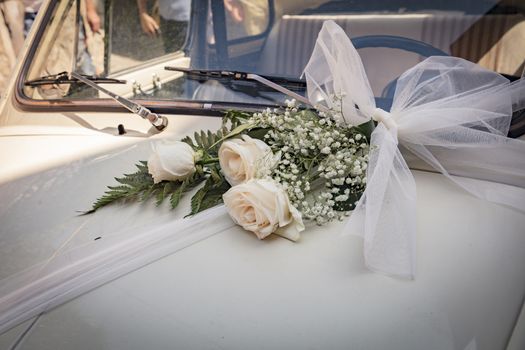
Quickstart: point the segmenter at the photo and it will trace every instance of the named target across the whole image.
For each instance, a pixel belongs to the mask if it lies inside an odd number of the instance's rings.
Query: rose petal
[[[247,135],[243,135],[241,139],[234,139],[223,142],[218,152],[220,166],[223,174],[230,185],[234,186],[251,179],[255,177],[257,171],[256,167],[259,160],[263,158],[267,152],[271,152],[270,147],[260,140],[253,139]]]
[[[299,238],[299,234],[304,228],[301,215],[297,209],[292,206],[286,193],[282,187],[273,181],[267,180],[251,180],[244,183],[234,186],[223,195],[224,204],[228,207],[230,215],[234,221],[245,229],[254,233],[259,239],[263,239],[278,229],[276,233],[294,241]]]
[[[187,144],[179,141],[173,141],[163,140],[153,144],[154,153],[150,157],[148,161],[148,171],[152,176],[155,183],[165,180],[172,181],[179,180],[183,180],[192,175],[195,171],[195,153],[191,147]]]

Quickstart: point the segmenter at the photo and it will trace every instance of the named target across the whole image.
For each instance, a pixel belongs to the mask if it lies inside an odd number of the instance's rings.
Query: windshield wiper
[[[24,82],[24,85],[34,87],[53,84],[71,84],[78,83],[80,80],[74,77],[65,71],[60,73],[41,77],[36,79]],[[112,84],[126,84],[126,81],[124,80],[109,78],[100,77],[89,75],[81,75],[90,81],[97,83]]]
[[[164,129],[167,125],[168,121],[166,117],[160,116],[152,112],[145,107],[137,103],[131,101],[100,86],[97,84],[126,84],[125,80],[111,78],[107,78],[88,75],[83,75],[73,72],[69,73],[64,71],[60,73],[46,76],[25,82],[24,85],[34,87],[53,84],[72,84],[81,82],[109,96],[124,107],[133,113],[138,115],[143,118],[149,120],[156,129],[160,131]]]
[[[308,99],[282,86],[283,85],[297,87],[306,88],[306,82],[299,80],[290,79],[283,77],[263,76],[257,74],[237,71],[217,70],[191,69],[179,67],[174,67],[168,66],[163,69],[174,71],[178,71],[186,74],[189,79],[201,80],[206,79],[233,81],[252,81],[260,83],[295,99],[305,104],[326,112],[330,111],[326,107],[319,105],[314,106]]]
[[[108,90],[100,86],[95,82],[90,80],[84,76],[74,72],[71,72],[70,76],[97,90],[109,96],[124,107],[133,113],[138,115],[143,118],[148,120],[157,130],[161,131],[167,126],[168,120],[166,117],[157,114],[150,111],[150,110],[143,106],[119,95]]]

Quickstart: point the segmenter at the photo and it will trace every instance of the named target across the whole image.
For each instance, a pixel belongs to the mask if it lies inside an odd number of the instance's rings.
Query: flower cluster
[[[319,224],[324,224],[337,218],[342,218],[347,211],[351,209],[366,186],[366,170],[368,163],[369,144],[366,136],[358,129],[345,123],[337,114],[321,114],[321,117],[310,111],[305,110],[299,111],[293,100],[288,102],[285,112],[268,109],[264,112],[255,114],[253,118],[261,127],[270,129],[263,138],[275,152],[282,152],[280,161],[270,176],[285,188],[293,205],[299,209],[305,219],[314,220]]]
[[[299,232],[305,230],[301,215],[291,203],[284,188],[268,176],[261,177],[260,174],[267,174],[273,167],[276,159],[270,147],[263,141],[254,139],[247,135],[241,137],[223,142],[218,152],[219,161],[223,175],[232,187],[223,196],[224,203],[228,207],[230,215],[235,222],[247,230],[253,232],[259,239],[263,239],[274,232],[295,242],[299,238]]]
[[[188,137],[180,141],[162,141],[156,144],[146,167],[138,165],[140,172],[117,179],[123,186],[110,187],[110,191],[96,202],[92,211],[115,200],[136,197],[141,193],[140,200],[156,192],[158,204],[168,195],[173,208],[177,205],[183,193],[203,182],[205,184],[193,195],[191,215],[222,202],[226,205],[233,220],[245,229],[252,232],[261,240],[274,233],[295,241],[304,227],[303,220],[313,221],[320,225],[342,218],[352,209],[366,186],[366,171],[369,158],[369,133],[361,126],[354,126],[346,123],[340,112],[321,113],[299,108],[292,99],[285,109],[270,109],[250,115],[240,112],[231,112],[225,118],[223,128],[216,133],[206,132],[196,133],[193,139]]]

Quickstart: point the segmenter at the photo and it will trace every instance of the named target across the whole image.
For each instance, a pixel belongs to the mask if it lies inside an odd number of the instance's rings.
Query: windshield
[[[522,1],[466,0],[427,1],[423,0],[392,1],[380,0],[359,1],[293,0],[192,0],[68,0],[52,3],[44,20],[45,27],[23,78],[24,82],[64,71],[126,80],[126,84],[104,84],[106,88],[129,98],[151,102],[189,101],[207,103],[233,103],[258,106],[282,104],[287,96],[252,82],[213,79],[208,77],[197,78],[176,70],[166,70],[165,66],[207,70],[219,69],[239,71],[298,80],[309,58],[322,23],[329,19],[336,21],[346,32],[359,50],[375,95],[379,101],[391,101],[397,78],[405,71],[431,55],[449,55],[461,57],[508,76],[520,77],[524,70],[525,46],[521,45],[525,36],[525,5]],[[23,94],[31,100],[107,100],[105,96],[82,83],[23,86]],[[305,87],[298,87],[297,92],[304,95]]]

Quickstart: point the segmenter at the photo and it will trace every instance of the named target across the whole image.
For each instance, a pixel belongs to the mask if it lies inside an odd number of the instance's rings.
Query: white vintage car
[[[137,203],[114,204],[88,215],[82,215],[117,176],[134,171],[134,164],[148,159],[154,139],[181,138],[197,130],[219,128],[223,112],[233,109],[255,111],[283,104],[287,96],[260,83],[231,76],[230,71],[254,72],[303,96],[306,84],[300,77],[324,20],[332,19],[345,29],[360,53],[379,107],[389,110],[398,78],[403,72],[431,55],[461,56],[516,81],[523,73],[525,58],[525,5],[518,1],[436,1],[212,0],[142,2],[140,15],[133,0],[99,0],[96,4],[100,28],[94,27],[82,0],[56,0],[44,2],[0,107],[0,349],[405,349],[498,349],[525,350],[525,213],[476,198],[420,162],[409,160],[417,186],[417,274],[415,280],[404,280],[369,271],[364,264],[362,238],[343,234],[345,223],[309,227],[297,244],[278,237],[260,241],[220,213],[212,212],[210,222],[180,221],[188,211],[188,199],[175,210],[153,200]],[[193,225],[188,241],[151,240],[147,233],[177,232],[181,222]],[[515,112],[508,137],[525,139],[525,113]],[[117,249],[119,239],[129,236],[138,240],[128,256]],[[508,183],[525,188],[525,167]],[[479,181],[494,181],[481,168]],[[179,6],[175,18],[166,8]]]

